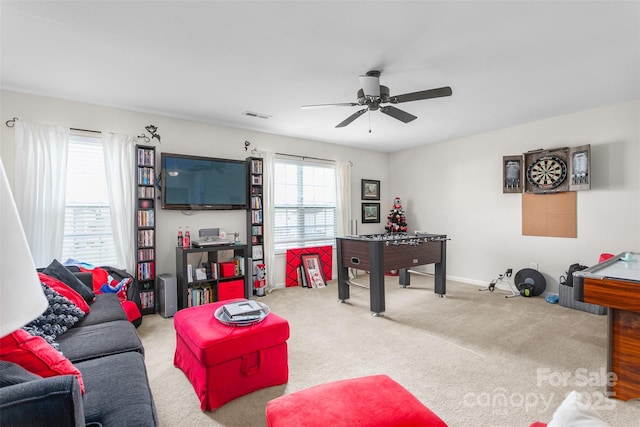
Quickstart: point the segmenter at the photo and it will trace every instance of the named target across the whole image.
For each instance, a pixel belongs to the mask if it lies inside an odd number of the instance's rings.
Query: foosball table
[[[443,234],[434,234],[417,232],[413,235],[407,233],[362,235],[337,238],[338,285],[339,301],[344,302],[350,298],[350,285],[354,284],[349,279],[349,268],[369,271],[370,309],[374,316],[380,316],[385,310],[385,295],[384,278],[385,272],[399,270],[399,284],[404,287],[410,285],[410,268],[428,264],[435,264],[434,293],[442,298],[446,293],[446,246],[447,236]]]

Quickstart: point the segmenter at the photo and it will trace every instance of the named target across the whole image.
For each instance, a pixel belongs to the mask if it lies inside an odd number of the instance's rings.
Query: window
[[[280,254],[290,248],[298,248],[325,245],[334,245],[336,234],[336,173],[334,164],[276,158],[274,165],[274,230],[275,252]]]
[[[68,161],[66,184],[66,194],[65,219],[62,260],[70,258],[95,265],[116,265],[117,260],[112,228],[102,144],[100,138],[71,135],[69,140]]]

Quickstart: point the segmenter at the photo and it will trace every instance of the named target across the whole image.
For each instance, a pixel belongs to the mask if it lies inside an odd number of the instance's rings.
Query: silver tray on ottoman
[[[269,308],[266,304],[255,301],[261,308],[261,314],[258,316],[246,316],[246,318],[233,319],[228,316],[224,309],[224,305],[217,308],[214,313],[214,317],[223,324],[229,326],[239,327],[250,326],[257,324],[261,322],[267,317],[270,312]]]

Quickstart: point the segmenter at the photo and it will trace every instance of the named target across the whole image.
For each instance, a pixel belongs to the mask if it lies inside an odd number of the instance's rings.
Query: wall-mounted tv
[[[247,173],[245,161],[165,153],[161,153],[161,197],[163,209],[190,210],[221,210],[246,209],[248,204],[247,199]]]

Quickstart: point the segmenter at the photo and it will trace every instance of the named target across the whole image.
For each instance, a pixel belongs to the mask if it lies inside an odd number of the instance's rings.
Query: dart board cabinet
[[[586,190],[590,189],[591,172],[590,157],[590,144],[571,148],[567,147],[545,150],[537,150],[524,153],[523,183],[525,193],[553,193],[569,191]]]

